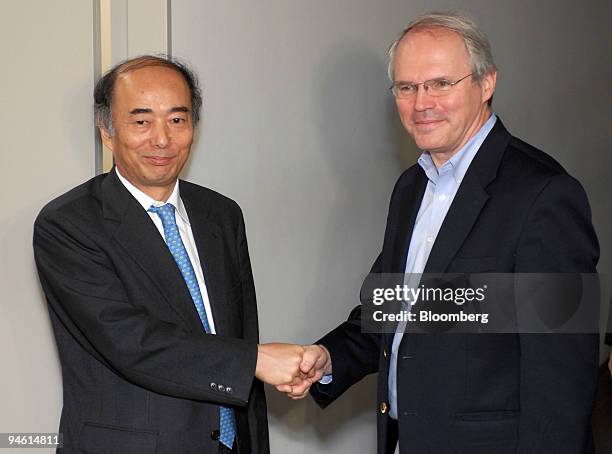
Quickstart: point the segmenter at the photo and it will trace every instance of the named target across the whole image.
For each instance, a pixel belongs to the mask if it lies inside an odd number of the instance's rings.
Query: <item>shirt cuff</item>
[[[325,385],[326,385],[332,382],[333,380],[333,374],[328,374],[326,375],[325,375],[320,379],[318,383]]]

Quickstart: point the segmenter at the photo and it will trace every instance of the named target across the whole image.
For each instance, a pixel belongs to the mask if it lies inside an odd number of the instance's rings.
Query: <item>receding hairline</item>
[[[432,37],[437,40],[446,38],[450,36],[456,37],[457,42],[461,47],[462,51],[457,50],[457,52],[463,52],[463,56],[468,67],[471,68],[471,60],[469,50],[461,34],[452,29],[442,26],[425,24],[423,25],[418,25],[406,32],[398,41],[395,49],[396,57],[394,60],[393,74],[395,74],[395,68],[398,64],[398,60],[397,56],[401,47],[406,44],[407,39],[416,35],[426,35]],[[395,81],[395,76],[391,79]]]
[[[455,36],[462,44],[462,46],[465,50],[468,57],[470,57],[468,48],[464,38],[459,32],[450,28],[441,25],[429,24],[423,24],[421,25],[417,25],[409,30],[398,40],[396,48],[400,46],[405,39],[416,34],[427,34],[436,38],[442,36]]]
[[[124,74],[149,67],[162,67],[167,68],[172,70],[180,75],[185,79],[184,75],[181,72],[176,66],[167,60],[155,57],[141,57],[126,62],[122,64],[116,68],[116,75],[117,77]]]
[[[200,110],[202,103],[202,97],[197,76],[187,63],[173,57],[152,55],[142,55],[117,64],[101,77],[94,89],[94,107],[96,124],[112,133],[113,129],[112,111],[118,78],[124,79],[124,75],[149,67],[158,67],[171,69],[180,75],[189,92],[191,105],[191,115],[194,126],[198,124],[200,117]]]
[[[114,94],[113,99],[113,103],[116,101],[115,96],[119,95],[118,90],[130,90],[130,86],[129,77],[139,71],[151,68],[156,68],[167,69],[176,74],[182,82],[182,87],[185,91],[188,99],[188,104],[184,106],[178,106],[173,108],[175,112],[182,107],[186,108],[189,113],[192,111],[192,100],[190,94],[189,84],[183,74],[172,65],[156,64],[151,65],[147,64],[142,65],[132,65],[128,68],[122,71],[117,71],[113,91]],[[172,81],[167,85],[177,87],[177,89],[181,90],[178,85],[175,85],[176,82]]]
[[[159,64],[155,63],[153,64],[147,64],[131,65],[126,68],[118,68],[115,79],[113,90],[114,92],[117,88],[117,83],[121,80],[125,80],[132,74],[144,70],[151,68],[155,68],[166,69],[179,76],[188,92],[189,92],[189,83],[185,77],[178,69],[171,65]]]

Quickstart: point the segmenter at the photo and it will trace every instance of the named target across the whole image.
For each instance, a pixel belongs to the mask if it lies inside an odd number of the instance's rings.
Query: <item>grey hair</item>
[[[202,96],[197,77],[193,70],[191,70],[187,64],[173,57],[168,56],[163,55],[145,55],[123,61],[112,68],[98,81],[94,90],[94,108],[96,125],[105,129],[113,136],[114,130],[112,122],[112,108],[115,84],[119,75],[141,68],[155,66],[160,66],[175,70],[184,78],[190,92],[191,102],[191,113],[193,126],[196,126],[199,120],[202,101]]]
[[[493,59],[490,42],[484,33],[476,25],[471,18],[456,12],[430,12],[417,17],[405,28],[390,46],[388,52],[389,59],[388,70],[388,75],[391,81],[394,82],[394,72],[397,48],[400,42],[408,32],[417,28],[421,29],[442,28],[452,31],[460,35],[463,40],[469,55],[473,81],[477,83],[481,82],[485,75],[494,72],[497,68]]]

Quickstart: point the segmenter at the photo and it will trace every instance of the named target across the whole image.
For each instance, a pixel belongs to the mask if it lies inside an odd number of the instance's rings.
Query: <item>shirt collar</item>
[[[456,153],[437,170],[429,152],[423,151],[417,162],[424,170],[428,179],[436,185],[439,175],[450,171],[458,184],[462,181],[471,163],[485,139],[495,124],[497,118],[495,114],[491,114],[489,118],[472,138]]]
[[[120,181],[143,208],[146,212],[152,206],[161,206],[170,203],[175,207],[175,211],[186,224],[189,225],[189,221],[186,210],[180,195],[178,179],[176,182],[173,191],[166,202],[161,201],[157,201],[140,190],[136,187],[124,177],[120,173],[118,168],[114,167]]]

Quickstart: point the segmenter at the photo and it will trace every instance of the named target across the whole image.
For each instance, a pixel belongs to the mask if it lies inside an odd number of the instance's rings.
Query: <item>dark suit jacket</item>
[[[64,439],[64,452],[121,453],[218,453],[215,431],[219,428],[219,404],[234,407],[237,420],[237,440],[241,454],[269,452],[266,407],[263,386],[254,376],[257,355],[258,327],[254,286],[241,210],[233,201],[203,187],[180,181],[180,194],[189,216],[209,294],[217,335],[205,334],[186,285],[163,239],[148,215],[122,184],[113,170],[110,174],[97,176],[48,204],[39,214],[34,227],[34,251],[40,278],[47,300],[62,367],[64,402],[60,426]]]
[[[591,450],[590,417],[594,400],[598,363],[598,335],[492,334],[406,334],[398,351],[397,378],[399,439],[402,451],[413,453],[582,453]],[[598,259],[598,244],[591,222],[588,201],[580,184],[566,173],[551,157],[510,135],[499,119],[471,164],[449,210],[434,244],[425,269],[427,273],[460,272],[525,273],[593,273]],[[332,358],[333,380],[332,384],[312,386],[311,393],[320,406],[326,406],[366,374],[379,372],[378,453],[389,452],[387,434],[388,373],[392,335],[362,334],[360,327],[361,307],[356,307],[346,322],[320,340],[329,350]],[[420,166],[414,165],[401,175],[392,194],[382,251],[372,267],[372,273],[403,273],[415,219],[428,181]]]

